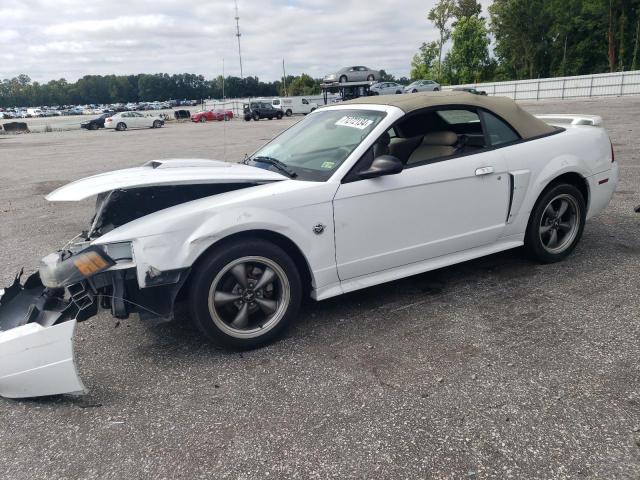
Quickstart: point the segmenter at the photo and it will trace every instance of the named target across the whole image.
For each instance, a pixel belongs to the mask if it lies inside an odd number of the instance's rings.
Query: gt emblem
[[[313,232],[318,235],[322,234],[325,228],[325,225],[319,223],[313,227]]]

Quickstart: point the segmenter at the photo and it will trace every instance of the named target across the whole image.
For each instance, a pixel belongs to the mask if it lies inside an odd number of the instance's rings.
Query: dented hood
[[[50,201],[79,201],[98,194],[118,189],[124,189],[151,186],[225,183],[268,183],[287,179],[287,177],[275,172],[247,165],[214,160],[196,159],[150,161],[142,166],[109,172],[92,176],[72,182],[52,192],[45,198]]]

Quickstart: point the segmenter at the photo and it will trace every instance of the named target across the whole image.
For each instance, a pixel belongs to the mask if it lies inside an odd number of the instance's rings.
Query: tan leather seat
[[[391,139],[390,148],[390,154],[398,158],[406,165],[411,154],[417,147],[422,141],[423,136],[418,136],[414,137],[408,138],[395,137]]]
[[[456,133],[449,131],[442,131],[438,132],[431,132],[425,135],[421,143],[411,155],[407,163],[409,165],[416,163],[423,162],[455,154],[457,150],[458,137]]]

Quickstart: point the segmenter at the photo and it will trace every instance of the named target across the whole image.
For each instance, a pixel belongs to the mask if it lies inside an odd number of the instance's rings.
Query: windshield
[[[248,161],[249,164],[278,171],[277,167],[265,162],[260,162],[260,156],[264,159],[274,159],[284,164],[302,180],[326,181],[333,173],[380,122],[387,114],[379,111],[355,110],[326,110],[318,111],[291,127],[255,153]]]

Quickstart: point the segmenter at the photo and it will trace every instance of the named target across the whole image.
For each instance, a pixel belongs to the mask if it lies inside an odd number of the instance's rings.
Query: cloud
[[[62,78],[72,81],[86,74],[172,73],[185,72],[200,73],[210,78],[222,73],[222,58],[228,75],[240,75],[233,1],[171,0],[127,0],[125,9],[122,2],[87,2],[83,0],[3,0],[0,12],[0,44],[20,45],[19,49],[0,49],[15,54],[11,62],[0,62],[0,79],[24,73],[39,81]],[[425,17],[436,0],[377,1],[349,0],[239,0],[243,73],[269,80],[281,78],[283,58],[288,74],[308,73],[316,78],[343,66],[357,63],[384,70],[399,76],[408,75],[412,57],[422,42],[436,40],[437,32]]]

